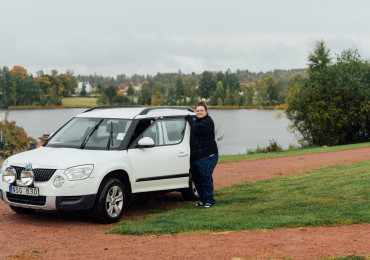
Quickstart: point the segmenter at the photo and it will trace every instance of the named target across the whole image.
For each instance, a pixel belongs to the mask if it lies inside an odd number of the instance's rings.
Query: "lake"
[[[243,154],[248,150],[254,150],[257,146],[264,147],[269,146],[269,141],[274,139],[283,149],[287,149],[290,144],[298,145],[298,137],[290,133],[287,128],[290,122],[287,118],[283,117],[277,121],[275,120],[276,110],[251,109],[237,109],[233,110],[209,110],[210,115],[214,121],[218,138],[223,137],[221,141],[218,141],[220,155]],[[27,134],[38,140],[43,134],[49,134],[54,132],[74,116],[86,110],[86,109],[76,108],[72,109],[42,109],[20,110],[8,110],[7,121],[15,121],[17,125],[23,127]],[[0,110],[0,115],[5,115],[6,110]]]

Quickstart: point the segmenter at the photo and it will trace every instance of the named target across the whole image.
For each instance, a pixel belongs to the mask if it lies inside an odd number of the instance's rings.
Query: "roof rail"
[[[145,115],[149,113],[150,111],[158,109],[182,109],[187,110],[191,112],[195,112],[194,111],[193,109],[189,107],[177,106],[157,106],[155,107],[149,107],[143,110],[138,114],[141,115]]]
[[[99,109],[112,108],[125,108],[136,107],[140,107],[142,106],[132,105],[114,105],[110,106],[101,106],[90,108],[83,112],[83,113],[92,111],[93,110]]]

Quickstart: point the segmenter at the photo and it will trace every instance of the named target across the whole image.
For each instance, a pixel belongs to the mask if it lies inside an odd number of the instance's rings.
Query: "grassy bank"
[[[219,162],[221,163],[226,162],[230,162],[250,160],[261,159],[272,158],[286,156],[291,156],[303,154],[320,153],[347,150],[355,149],[359,148],[370,147],[370,142],[365,143],[353,144],[348,145],[344,145],[329,147],[319,147],[303,148],[287,150],[272,152],[268,153],[250,154],[230,155],[226,155],[220,156]]]
[[[255,183],[245,183],[216,191],[215,197],[218,203],[211,209],[207,209],[195,207],[193,202],[180,202],[181,208],[165,212],[149,215],[145,220],[136,220],[124,221],[112,229],[112,233],[139,235],[148,235],[207,232],[217,232],[251,230],[311,226],[327,226],[337,224],[345,224],[366,223],[370,222],[370,160],[353,164],[333,166],[316,170],[305,174],[275,178]]]
[[[76,108],[83,107],[83,108],[90,107],[94,107],[98,106],[97,103],[97,98],[93,97],[88,97],[90,98],[84,97],[66,97],[68,98],[63,98],[62,101],[63,106]]]

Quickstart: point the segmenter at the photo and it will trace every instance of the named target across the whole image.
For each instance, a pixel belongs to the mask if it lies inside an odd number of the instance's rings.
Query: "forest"
[[[237,70],[233,73],[229,70],[216,72],[206,71],[200,74],[193,73],[187,74],[180,71],[173,73],[158,73],[154,75],[144,75],[134,74],[130,76],[123,74],[112,77],[106,77],[99,75],[75,75],[73,70],[68,70],[60,75],[57,70],[52,70],[50,74],[45,73],[41,70],[34,75],[28,73],[26,68],[17,65],[10,69],[4,65],[0,70],[0,106],[4,108],[11,106],[55,106],[62,105],[62,97],[98,95],[98,103],[104,105],[125,105],[129,104],[148,105],[194,105],[201,98],[206,99],[210,105],[221,106],[249,106],[253,105],[264,106],[271,106],[284,104],[289,89],[297,78],[307,77],[307,69],[277,70],[256,73],[245,70]],[[92,91],[87,93],[85,88],[77,90],[78,82],[88,82],[92,87]],[[124,91],[119,87],[124,83],[129,87]],[[133,86],[138,84],[142,86],[140,90],[134,90]]]

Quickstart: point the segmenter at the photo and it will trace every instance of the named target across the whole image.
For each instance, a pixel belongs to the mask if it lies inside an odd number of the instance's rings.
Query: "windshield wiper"
[[[94,127],[85,138],[83,141],[80,146],[80,149],[84,149],[85,146],[88,141],[92,135],[102,122],[103,120],[102,118]]]

